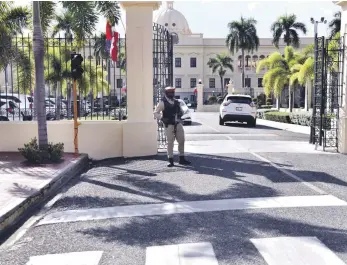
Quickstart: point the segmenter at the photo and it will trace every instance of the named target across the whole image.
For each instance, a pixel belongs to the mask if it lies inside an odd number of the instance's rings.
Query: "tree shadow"
[[[265,130],[282,131],[281,129],[271,127],[263,125],[261,125],[257,124],[256,127],[252,127],[248,125],[246,123],[228,122],[224,124],[226,125],[225,126],[229,127],[242,128],[246,128],[252,130],[261,129]]]
[[[38,192],[38,189],[34,188],[24,185],[17,183],[13,183],[13,186],[7,191],[9,192],[13,195],[17,197],[24,198],[28,197],[37,192]]]
[[[155,245],[162,245],[182,243],[201,242],[209,242],[212,244],[219,262],[225,261],[229,263],[240,257],[244,260],[252,259],[259,254],[257,250],[251,243],[249,239],[269,236],[274,237],[288,236],[292,237],[303,236],[312,236],[316,237],[320,240],[329,248],[333,251],[342,253],[347,251],[347,230],[331,228],[331,224],[327,225],[323,224],[311,224],[302,220],[294,220],[298,217],[277,217],[272,214],[264,213],[257,211],[231,211],[227,212],[208,212],[196,214],[187,214],[164,216],[156,216],[131,218],[122,221],[116,220],[113,224],[78,230],[77,232],[94,239],[100,240],[107,243],[122,244],[130,246],[138,246],[144,248]]]

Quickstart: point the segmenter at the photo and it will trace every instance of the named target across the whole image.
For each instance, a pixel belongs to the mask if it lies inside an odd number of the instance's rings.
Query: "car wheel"
[[[223,125],[222,126],[224,125],[224,121],[221,117],[220,115],[219,117],[219,125]]]
[[[255,119],[252,121],[247,123],[247,125],[251,126],[252,127],[256,127],[256,119]]]

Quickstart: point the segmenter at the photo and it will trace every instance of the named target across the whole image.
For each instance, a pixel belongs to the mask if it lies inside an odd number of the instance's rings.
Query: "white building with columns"
[[[189,100],[194,100],[194,90],[200,78],[204,85],[204,99],[213,94],[217,94],[221,92],[221,82],[218,73],[213,74],[207,63],[210,58],[214,58],[216,54],[225,53],[230,55],[234,62],[234,73],[228,70],[224,77],[223,86],[228,83],[231,78],[234,83],[234,87],[239,88],[242,86],[241,79],[241,51],[233,55],[230,54],[225,44],[226,38],[205,38],[203,33],[194,33],[185,17],[182,13],[175,9],[173,1],[164,2],[154,16],[154,22],[167,27],[169,31],[177,33],[179,37],[179,43],[174,46],[174,57],[173,61],[174,77],[173,81],[176,88],[176,94],[182,99],[186,98]],[[253,90],[255,96],[263,92],[262,81],[264,72],[256,74],[256,66],[258,61],[268,56],[277,50],[273,45],[271,38],[260,38],[260,45],[257,51],[252,54],[246,54],[245,63],[245,85]],[[301,38],[301,49],[314,42],[313,38]],[[282,53],[286,44],[280,41],[279,50]]]

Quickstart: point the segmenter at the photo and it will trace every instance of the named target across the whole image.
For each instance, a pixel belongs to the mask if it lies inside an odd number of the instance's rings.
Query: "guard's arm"
[[[156,107],[156,108],[154,112],[154,118],[159,120],[160,119],[162,118],[162,112],[164,109],[164,103],[161,101]]]

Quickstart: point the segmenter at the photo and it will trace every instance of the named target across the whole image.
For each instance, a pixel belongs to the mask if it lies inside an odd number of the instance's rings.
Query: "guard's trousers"
[[[180,123],[179,122],[176,126],[176,134],[175,131],[175,126],[173,125],[168,125],[168,127],[165,127],[165,131],[167,139],[167,150],[168,158],[173,158],[173,151],[175,138],[177,140],[178,144],[178,148],[179,154],[180,156],[184,156],[184,151],[185,135],[183,125]]]

